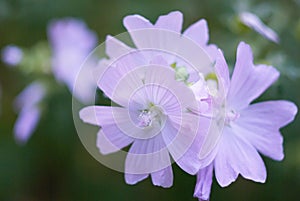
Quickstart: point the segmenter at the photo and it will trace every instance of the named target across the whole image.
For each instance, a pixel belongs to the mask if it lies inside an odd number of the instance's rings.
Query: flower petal
[[[172,167],[171,165],[159,171],[152,173],[151,172],[152,183],[156,186],[161,186],[165,188],[168,188],[172,186],[173,182],[173,174]]]
[[[223,54],[221,50],[219,48],[218,53],[218,55],[215,66],[215,72],[217,76],[218,80],[219,92],[220,99],[224,100],[224,97],[225,99],[227,94],[230,86],[230,81],[228,67],[225,59]]]
[[[149,93],[157,103],[164,107],[165,111],[165,114],[170,115],[175,115],[182,111],[186,110],[188,108],[192,108],[194,109],[198,107],[193,91],[183,83],[175,80],[175,73],[173,69],[167,67],[157,66],[153,66],[147,69],[146,73],[145,80],[144,79],[145,84],[154,84],[158,86],[154,86],[150,89],[152,89]],[[159,75],[164,75],[163,77]],[[176,105],[178,107],[173,107]],[[180,106],[177,105],[180,104]]]
[[[92,124],[94,125],[103,126],[115,124],[117,121],[117,119],[121,119],[119,116],[125,117],[128,112],[127,111],[126,109],[120,107],[100,106],[89,106],[84,108],[79,112],[79,114],[80,118],[86,123]],[[129,121],[125,118],[124,117],[122,121],[118,123]]]
[[[107,154],[118,151],[133,142],[133,138],[126,134],[128,130],[124,129],[125,125],[129,127],[133,125],[132,124],[128,115],[128,111],[126,109],[118,107],[100,106],[90,106],[83,108],[80,112],[80,117],[84,122],[100,126],[102,127],[97,136],[97,146],[102,154]]]
[[[190,38],[192,40],[198,44],[202,46],[206,46],[208,42],[209,38],[209,33],[207,23],[205,19],[202,19],[191,25],[184,31],[183,35]]]
[[[214,165],[216,178],[219,184],[223,187],[227,186],[235,180],[240,173],[244,178],[263,183],[266,179],[266,171],[264,163],[257,151],[254,147],[237,136],[236,135],[231,128],[225,126],[218,153],[214,161]]]
[[[201,168],[197,174],[197,182],[195,187],[194,196],[195,197],[199,198],[200,201],[205,200],[209,200],[211,190],[213,175],[213,163],[210,164],[210,165],[202,169]]]
[[[283,149],[283,138],[280,133],[279,129],[284,126],[291,122],[294,118],[297,112],[297,107],[292,102],[286,101],[267,101],[265,102],[257,103],[249,106],[244,110],[240,112],[240,117],[237,121],[232,124],[232,127],[239,136],[244,138],[263,154],[275,160],[282,160],[284,156]]]
[[[80,117],[84,122],[89,123],[95,125],[101,126],[103,130],[107,137],[111,133],[121,133],[125,136],[132,138],[140,138],[147,137],[147,134],[150,134],[151,131],[156,132],[154,131],[140,128],[136,125],[132,116],[134,112],[128,111],[128,109],[123,108],[119,107],[99,106],[90,106],[83,108],[80,112]]]
[[[171,165],[169,154],[165,144],[160,134],[150,139],[142,140],[136,139],[133,144],[130,148],[129,152],[127,155],[125,163],[125,174],[126,174],[125,178],[131,178],[133,178],[129,175],[147,175],[151,173],[160,171]],[[137,177],[136,180],[128,181],[131,183],[135,183],[139,181],[140,177]],[[153,181],[158,182],[157,179]],[[127,179],[126,180],[127,184],[128,183]]]
[[[272,41],[276,43],[279,43],[280,40],[278,34],[262,22],[255,14],[247,12],[242,12],[239,16],[240,19],[242,23],[256,31],[256,32],[260,34],[267,39]]]
[[[123,23],[125,27],[129,32],[133,30],[141,29],[152,28],[153,26],[153,24],[147,19],[146,19],[142,16],[135,14],[136,15],[131,15],[127,16],[123,19]]]
[[[34,131],[40,119],[40,112],[39,108],[34,106],[35,107],[31,107],[22,109],[19,115],[14,127],[15,139],[18,143],[22,144],[26,143]]]
[[[104,128],[100,129],[97,135],[97,146],[100,152],[101,153],[105,155],[108,154],[116,152],[127,146],[133,142],[133,138],[130,137],[121,132],[116,125],[111,125],[113,126],[102,127]]]
[[[165,29],[176,32],[180,33],[182,28],[183,20],[183,16],[181,12],[177,11],[173,11],[166,15],[159,16],[155,24],[155,28]]]
[[[249,105],[252,101],[263,93],[272,83],[276,81],[279,76],[279,72],[271,66],[263,65],[254,66],[253,61],[253,57],[252,52],[250,46],[242,42],[238,45],[237,54],[237,59],[231,81],[231,87],[229,91],[228,98],[228,102],[233,108],[237,109],[242,109]]]
[[[167,120],[162,131],[162,135],[169,151],[173,158],[176,163],[186,172],[193,175],[197,173],[200,167],[200,161],[198,158],[198,153],[200,152],[200,148],[204,137],[197,133],[197,129],[193,130],[188,126],[182,122],[178,125],[174,125],[175,122],[171,122],[170,120]],[[193,124],[198,125],[199,123]],[[193,121],[189,123],[192,124]]]
[[[131,48],[116,38],[109,35],[106,38],[105,44],[106,50],[106,54],[112,59],[116,59],[125,54],[130,52],[131,50]]]
[[[112,100],[118,104],[126,107],[128,104],[128,99],[136,89],[143,85],[142,79],[144,75],[144,69],[138,70],[142,67],[148,64],[148,63],[144,58],[142,54],[138,52],[131,52],[125,55],[120,59],[116,60],[116,61],[113,65],[106,68],[104,72],[100,73],[102,74],[98,81],[98,85],[101,90]]]
[[[148,174],[126,174],[125,172],[125,180],[127,184],[133,185],[145,179],[150,175]]]
[[[147,49],[152,49],[152,53],[147,55],[150,56],[156,56],[163,53],[165,59],[169,62],[169,65],[175,62],[176,52],[180,45],[179,45],[177,41],[180,40],[182,23],[182,14],[179,12],[172,12],[167,15],[160,16],[157,21],[156,25],[152,25],[148,20],[140,16],[136,15],[128,16],[124,18],[124,24],[130,35],[135,45],[139,49],[144,49],[143,52]],[[149,58],[151,61],[151,57]]]

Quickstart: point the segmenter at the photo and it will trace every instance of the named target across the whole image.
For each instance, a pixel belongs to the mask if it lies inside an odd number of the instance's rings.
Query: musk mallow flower
[[[73,95],[82,102],[87,103],[91,103],[94,99],[94,89],[96,84],[91,73],[91,68],[95,65],[96,61],[89,60],[85,62],[85,67],[81,71],[81,67],[86,58],[96,46],[97,42],[97,37],[95,33],[89,29],[83,21],[71,18],[64,18],[66,19],[56,20],[51,22],[48,27],[48,36],[52,51],[52,71],[56,79],[61,82],[66,84],[71,92],[73,92]],[[77,80],[79,73],[85,74],[85,76],[81,76],[80,81]],[[77,81],[77,86],[74,90],[76,83]],[[87,73],[82,71],[89,71]],[[85,78],[83,81],[81,78]]]
[[[26,143],[31,136],[35,130],[38,123],[40,119],[41,112],[40,103],[44,98],[46,94],[46,89],[44,85],[40,81],[35,81],[26,87],[16,98],[14,104],[16,109],[19,113],[16,121],[14,127],[14,136],[17,143],[22,144]]]
[[[227,186],[236,180],[239,174],[247,179],[263,183],[266,179],[266,169],[263,161],[259,153],[276,160],[281,160],[284,158],[283,147],[283,138],[279,129],[291,122],[294,118],[297,112],[297,108],[294,103],[285,100],[269,101],[251,104],[250,103],[262,94],[270,85],[276,81],[279,76],[279,72],[271,66],[263,65],[254,65],[252,51],[249,45],[241,42],[237,49],[236,64],[231,79],[229,78],[228,67],[221,51],[219,53],[215,68],[218,79],[219,88],[222,88],[221,97],[216,98],[215,104],[219,104],[219,110],[223,111],[217,114],[223,114],[223,119],[221,135],[217,145],[212,148],[205,146],[211,149],[211,154],[202,160],[202,164],[208,165],[198,171],[197,178],[197,183],[195,189],[194,196],[199,198],[199,200],[207,200],[209,199],[212,182],[213,172],[219,185],[223,187]]]
[[[274,42],[275,43],[279,43],[280,39],[277,33],[269,27],[262,22],[259,17],[252,13],[248,12],[243,12],[239,14],[239,18],[241,22],[258,33],[260,34],[267,39]]]
[[[191,110],[197,110],[198,105],[191,89],[182,82],[176,81],[175,76],[175,72],[161,55],[154,58],[149,62],[145,56],[144,52],[136,51],[132,51],[118,59],[113,65],[108,67],[103,73],[98,82],[99,87],[117,106],[89,106],[80,110],[80,118],[85,122],[96,125],[101,126],[97,136],[97,146],[102,154],[108,154],[118,151],[131,144],[130,148],[125,161],[125,181],[129,184],[134,184],[147,178],[150,174],[154,185],[165,187],[170,187],[173,182],[173,175],[171,165],[170,155],[177,164],[185,171],[191,174],[196,174],[200,166],[197,154],[200,149],[201,143],[209,126],[209,121],[205,118],[200,117],[189,112]],[[198,132],[198,127],[202,130]]]
[[[21,61],[23,57],[23,52],[21,48],[15,45],[8,45],[2,49],[2,61],[10,66],[14,67],[14,66],[18,65]]]

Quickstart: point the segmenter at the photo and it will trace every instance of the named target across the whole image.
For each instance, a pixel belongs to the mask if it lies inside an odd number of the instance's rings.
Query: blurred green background
[[[121,21],[125,15],[138,13],[154,21],[160,15],[175,10],[181,10],[184,15],[184,28],[202,17],[207,19],[210,31],[210,42],[218,45],[224,52],[230,67],[234,64],[237,44],[242,40],[250,44],[254,50],[255,63],[263,62],[275,65],[281,72],[281,76],[278,82],[269,89],[259,100],[280,99],[287,99],[293,101],[300,107],[300,0],[243,1],[235,0],[220,1],[216,0],[152,0],[147,1],[113,0],[106,1],[102,0],[0,0],[0,48],[12,43],[25,48],[31,48],[40,41],[47,41],[46,28],[50,19],[68,17],[76,17],[84,20],[91,29],[96,31],[101,43],[107,34],[115,35],[125,31]],[[175,178],[173,187],[169,189],[154,187],[149,179],[132,186],[126,185],[122,173],[116,172],[100,164],[85,150],[78,137],[72,120],[71,95],[67,87],[63,87],[47,98],[47,109],[44,113],[36,131],[25,146],[20,146],[15,143],[12,130],[17,115],[12,108],[12,102],[17,94],[31,81],[33,77],[20,72],[16,69],[12,69],[1,63],[0,70],[0,83],[2,90],[0,125],[0,201],[18,201],[53,200],[57,201],[72,200],[110,201],[121,200],[135,201],[140,200],[184,201],[198,200],[192,197],[196,178],[186,174],[173,164]],[[268,172],[268,178],[266,184],[259,184],[240,178],[229,187],[222,189],[214,180],[211,197],[212,201],[228,200],[245,201],[280,201],[284,200],[295,201],[300,200],[300,120],[297,116],[294,122],[282,130],[285,140],[285,159],[280,163],[264,157]],[[281,41],[279,45],[273,43],[237,22],[237,14],[242,11],[249,11],[256,14],[279,34]]]

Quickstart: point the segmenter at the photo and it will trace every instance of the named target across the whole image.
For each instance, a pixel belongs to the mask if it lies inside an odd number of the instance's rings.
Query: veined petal
[[[167,115],[172,115],[172,111],[178,112],[178,109],[183,111],[189,108],[197,108],[197,103],[193,91],[189,88],[183,83],[175,80],[175,72],[170,68],[159,66],[153,66],[147,69],[146,75],[144,80],[145,84],[154,84],[159,86],[153,88],[151,92],[149,91],[155,99],[155,100],[159,100],[161,105],[164,106]],[[177,110],[174,110],[174,102],[181,103]],[[163,77],[159,75],[164,75]]]
[[[281,100],[278,100],[274,101],[267,101],[253,104],[249,106],[245,109],[241,111],[240,118],[238,119],[242,122],[258,126],[258,127],[265,128],[271,130],[276,130],[288,124],[293,121],[295,116],[297,112],[297,106],[293,103],[289,101]]]
[[[168,188],[172,186],[173,182],[173,174],[172,167],[171,165],[167,167],[159,171],[158,171],[151,173],[152,183],[156,186],[161,186],[165,188]]]
[[[200,167],[200,162],[198,158],[198,154],[200,150],[201,142],[201,136],[196,133],[198,129],[192,130],[188,127],[182,122],[178,125],[174,125],[170,120],[167,120],[162,131],[162,135],[169,151],[173,158],[176,163],[186,172],[193,175],[197,173]]]
[[[155,24],[155,28],[167,29],[168,30],[180,33],[182,28],[183,20],[183,16],[181,12],[177,11],[173,11],[166,15],[163,15],[158,18]]]
[[[118,116],[126,117],[126,114],[129,112],[125,109],[120,107],[102,106],[89,106],[82,109],[79,114],[80,118],[85,122],[91,124],[101,126],[111,125],[116,123],[117,119],[123,119]],[[127,121],[125,117],[124,121]]]
[[[169,154],[165,144],[160,134],[159,134],[154,137],[150,139],[136,139],[133,144],[130,148],[129,152],[127,155],[125,163],[125,174],[132,175],[136,175],[136,174],[140,175],[149,174],[155,172],[160,171],[167,167],[171,165]]]
[[[128,103],[128,99],[136,89],[143,85],[142,81],[144,74],[143,70],[138,69],[148,64],[141,53],[135,51],[125,55],[110,66],[106,68],[102,75],[98,81],[98,86],[105,94],[107,96],[112,100],[118,104],[126,107]]]
[[[221,50],[219,48],[218,53],[218,55],[215,66],[215,70],[218,80],[219,92],[222,100],[225,99],[228,92],[228,90],[230,86],[230,81],[228,67],[225,59],[223,54]]]
[[[116,38],[109,35],[106,38],[105,44],[106,46],[106,54],[112,59],[116,59],[125,54],[129,53],[132,49],[133,48],[131,48]]]
[[[113,153],[119,151],[123,148],[127,146],[132,143],[134,139],[128,136],[121,132],[119,128],[115,125],[110,125],[112,126],[107,126],[100,129],[97,135],[97,146],[101,154],[102,153],[103,155]]]
[[[238,110],[244,108],[249,105],[252,101],[262,94],[272,83],[276,81],[279,76],[279,72],[271,66],[263,65],[254,66],[253,61],[253,57],[252,52],[250,46],[242,42],[238,45],[237,54],[237,58],[234,70],[231,81],[231,87],[229,91],[228,97],[228,101],[229,105]]]
[[[231,126],[240,137],[245,138],[249,142],[259,151],[263,154],[275,160],[282,160],[284,156],[283,149],[283,138],[280,133],[279,129],[284,126],[291,122],[294,118],[297,112],[297,107],[292,102],[286,101],[267,101],[265,102],[257,103],[252,105],[241,111],[239,119],[235,122],[233,122]]]
[[[198,44],[202,46],[203,46],[207,45],[209,38],[209,33],[207,23],[205,19],[202,19],[191,25],[184,31],[183,35],[190,38],[192,40]]]
[[[127,184],[133,185],[145,179],[150,175],[148,174],[126,174],[125,172],[125,180]]]
[[[202,169],[201,168],[197,174],[197,180],[194,193],[194,197],[200,198],[199,199],[200,201],[209,200],[211,190],[213,175],[213,163],[210,164],[210,165]]]
[[[153,25],[150,21],[146,19],[142,16],[135,14],[136,15],[131,15],[127,16],[123,19],[123,23],[125,27],[129,32],[133,30],[141,29],[152,28],[153,26]]]
[[[241,174],[244,178],[263,183],[266,179],[266,171],[264,163],[262,159],[259,155],[257,151],[253,146],[237,136],[230,127],[225,127],[224,130],[219,149],[219,151],[214,161],[214,165],[216,178],[219,184],[223,187],[227,186],[231,183],[237,179],[238,174]]]
[[[152,54],[154,57],[158,54],[164,54],[164,56],[169,63],[169,65],[175,61],[175,54],[180,45],[176,42],[180,40],[182,24],[183,18],[181,13],[177,11],[159,17],[155,25],[154,25],[146,19],[140,16],[136,15],[128,16],[124,18],[124,25],[128,31],[135,45],[139,49],[150,49],[155,50]]]
[[[132,115],[136,115],[131,113],[128,109],[119,107],[101,106],[89,106],[84,108],[80,112],[80,117],[84,122],[89,123],[95,125],[101,126],[105,134],[108,135],[115,132],[124,133],[122,134],[128,137],[139,138],[146,139],[151,133],[154,135],[156,131],[155,129],[150,130],[141,128],[137,126],[134,120]],[[113,131],[107,131],[111,129]]]
[[[216,59],[218,53],[218,49],[216,45],[213,44],[209,45],[208,46],[209,36],[209,32],[206,20],[205,19],[201,19],[190,26],[184,31],[183,36],[184,36],[190,39],[200,46],[201,47],[205,49],[209,56],[213,61]]]

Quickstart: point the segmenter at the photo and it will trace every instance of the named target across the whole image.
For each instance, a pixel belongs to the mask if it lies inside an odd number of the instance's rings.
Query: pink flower
[[[113,66],[109,66],[99,80],[98,85],[108,98],[120,106],[90,106],[85,108],[80,111],[80,118],[85,122],[96,125],[101,126],[100,130],[97,137],[97,146],[102,154],[109,154],[120,150],[128,145],[132,144],[127,155],[125,163],[125,179],[128,184],[134,184],[146,178],[151,175],[153,184],[164,187],[168,187],[172,186],[173,180],[173,175],[171,165],[170,155],[179,166],[185,171],[191,174],[196,174],[200,166],[197,154],[200,150],[201,142],[208,126],[208,121],[204,118],[198,117],[188,112],[190,109],[197,108],[197,102],[191,89],[183,83],[175,80],[175,72],[161,56],[156,57],[149,63],[141,52],[137,51],[130,53],[116,61]],[[202,132],[197,132],[198,125],[201,126]]]
[[[211,146],[207,146],[203,153],[211,152],[204,158],[200,156],[205,167],[198,172],[196,186],[194,196],[199,198],[199,200],[208,200],[209,198],[212,181],[213,171],[219,184],[223,187],[227,186],[236,180],[239,174],[245,178],[258,182],[265,182],[266,178],[266,169],[263,161],[259,154],[260,153],[275,160],[282,160],[284,156],[283,151],[283,138],[279,129],[292,121],[297,113],[297,108],[294,103],[282,100],[249,104],[262,94],[270,85],[276,81],[279,76],[279,72],[271,66],[261,65],[254,66],[252,52],[250,46],[242,42],[238,45],[237,54],[237,59],[231,81],[229,78],[228,68],[221,50],[216,63],[216,71],[220,88],[220,97],[216,98],[216,102],[219,106],[219,124],[221,132],[216,143]]]

